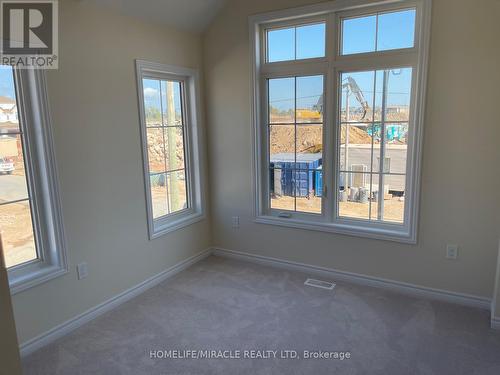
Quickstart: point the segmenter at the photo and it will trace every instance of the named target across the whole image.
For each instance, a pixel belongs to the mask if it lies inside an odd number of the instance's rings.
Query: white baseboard
[[[291,261],[220,248],[208,248],[197,254],[186,259],[133,287],[57,326],[44,333],[25,342],[20,345],[21,356],[24,357],[80,327],[86,323],[111,310],[137,296],[212,254],[219,256],[296,271],[323,276],[336,281],[344,281],[361,285],[381,288],[395,291],[409,295],[437,300],[484,309],[491,310],[491,300],[483,297],[430,288],[407,283],[343,271]],[[500,329],[500,317],[491,317],[491,328]]]
[[[491,319],[491,328],[496,330],[500,330],[500,317],[494,316],[492,316]]]
[[[361,285],[381,288],[391,290],[409,295],[453,303],[473,307],[490,310],[491,299],[483,297],[426,287],[398,281],[348,272],[334,269],[264,256],[237,251],[220,248],[214,248],[213,255],[241,260],[276,267],[312,274],[320,275],[328,278],[334,281],[344,281]]]
[[[38,336],[31,339],[21,344],[20,349],[21,357],[25,357],[46,345],[60,338],[88,322],[128,301],[169,278],[207,257],[212,253],[212,249],[208,248],[182,261],[154,276],[131,288],[92,308]]]

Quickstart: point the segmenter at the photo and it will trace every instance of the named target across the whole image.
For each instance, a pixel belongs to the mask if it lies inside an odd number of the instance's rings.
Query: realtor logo
[[[1,47],[0,51],[1,55],[0,63],[22,68],[57,69],[58,56],[58,5],[57,0],[22,2],[24,1],[12,1],[0,0],[2,25],[1,34]]]

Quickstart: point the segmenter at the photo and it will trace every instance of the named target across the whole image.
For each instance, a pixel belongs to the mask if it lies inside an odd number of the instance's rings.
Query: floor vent
[[[321,288],[329,290],[333,290],[334,289],[336,284],[334,283],[324,281],[313,279],[308,278],[305,282],[304,285],[307,285],[313,287]]]

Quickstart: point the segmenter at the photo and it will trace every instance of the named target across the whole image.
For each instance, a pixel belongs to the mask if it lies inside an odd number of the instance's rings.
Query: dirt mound
[[[277,126],[272,126],[270,130],[270,148],[271,154],[282,153],[291,153],[295,152],[295,129],[293,125],[281,125]],[[322,151],[322,135],[323,137],[322,127],[318,126],[298,126],[296,135],[297,141],[297,153],[316,153]],[[349,143],[354,144],[370,144],[372,140],[371,136],[363,129],[351,126],[349,133]],[[345,140],[345,127],[341,133],[342,144]]]

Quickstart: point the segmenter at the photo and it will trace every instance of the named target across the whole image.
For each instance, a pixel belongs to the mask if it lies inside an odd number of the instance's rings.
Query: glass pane
[[[296,84],[297,89],[296,94],[296,119],[297,123],[310,122],[323,122],[323,76],[307,76],[305,77],[296,77]]]
[[[373,191],[372,195],[373,199],[372,206],[371,219],[374,220],[389,222],[400,223],[404,223],[404,208],[405,202],[404,198],[405,190],[405,176],[397,175],[382,175],[383,180],[381,185],[379,180],[380,176],[379,174],[374,174],[373,177],[372,187]],[[380,203],[382,194],[378,191],[383,192],[383,203],[381,206]],[[379,186],[384,186],[384,189],[379,189]]]
[[[12,67],[0,66],[0,134],[15,132],[19,132],[19,123],[17,106],[16,101],[14,80]]]
[[[288,28],[284,29],[280,29],[270,30],[267,33],[267,37],[268,51],[267,49],[268,62],[284,61],[291,60],[295,60],[295,28]]]
[[[151,174],[150,177],[151,193],[152,203],[153,219],[155,219],[166,215],[169,213],[167,197],[167,191],[166,174],[163,173],[159,174]]]
[[[317,177],[316,173],[317,169],[316,164],[312,167],[307,169],[296,170],[294,184],[295,182],[296,206],[296,211],[312,213],[321,213],[321,196],[316,195],[315,186],[315,181]],[[313,165],[310,161],[309,165]],[[297,163],[300,165],[304,163]]]
[[[363,53],[413,47],[414,43],[415,23],[415,8],[402,11],[381,13],[368,16],[344,19],[342,22],[342,45],[341,54],[346,55],[350,54]]]
[[[15,266],[38,258],[36,248],[27,181],[27,172],[25,168],[19,122],[16,97],[13,68],[2,66],[0,70],[0,205],[0,226],[6,259],[7,267]]]
[[[167,171],[170,171],[178,169],[184,169],[185,165],[184,160],[183,127],[168,127],[163,131],[165,131],[166,153],[166,159]]]
[[[147,145],[148,149],[149,169],[150,173],[158,173],[165,172],[166,168],[165,161],[164,131],[163,128],[147,128]]]
[[[295,191],[294,187],[295,171],[289,167],[289,165],[284,168],[270,168],[270,208],[276,209],[294,211],[295,209]]]
[[[143,79],[144,100],[144,104],[146,121],[146,126],[161,126],[162,122],[162,112],[160,96],[160,81],[151,79]]]
[[[369,219],[370,201],[370,177],[368,173],[353,173],[341,172],[339,175],[339,185],[340,189],[338,193],[339,216],[342,217],[364,219]]]
[[[403,10],[403,11],[378,14],[377,50],[379,51],[403,48],[410,48],[414,46],[415,20],[416,9]]]
[[[370,16],[344,19],[342,22],[342,47],[341,54],[345,55],[350,54],[370,52],[375,51],[376,45],[376,15],[372,15]]]
[[[170,214],[171,213],[182,210],[188,208],[186,186],[185,171],[185,170],[167,173],[168,191],[168,201],[170,210]]]
[[[269,147],[270,153],[270,162],[276,164],[275,167],[278,167],[277,163],[291,162],[295,161],[295,125],[271,125],[269,128],[269,137],[270,143]]]
[[[385,150],[383,170],[384,173],[399,173],[406,174],[407,147],[408,125],[406,124],[391,124],[389,123],[385,125],[386,129],[385,140]],[[380,142],[378,142],[374,148],[373,170],[380,173]]]
[[[322,174],[321,168],[322,162],[322,153],[323,149],[322,144],[322,135],[323,125],[297,125],[296,129],[297,141],[297,151],[295,169],[296,203],[296,210],[302,212],[317,213],[321,213]]]
[[[37,259],[37,254],[33,231],[30,206],[29,201],[22,201],[24,202],[13,203],[0,206],[0,225],[6,264],[7,268]]]
[[[323,125],[297,125],[296,131],[297,141],[296,139],[297,144],[296,148],[297,156],[297,162],[309,160],[321,161],[322,157],[322,153],[323,147],[322,143],[323,139],[323,133],[322,135]],[[298,169],[303,167],[297,166]]]
[[[269,91],[269,111],[270,123],[294,123],[295,119],[294,115],[295,105],[295,78],[290,78],[268,79]]]
[[[163,110],[164,113],[163,118],[163,124],[166,126],[180,126],[183,124],[182,120],[181,97],[181,86],[180,82],[170,81],[161,81]]]
[[[296,58],[301,59],[323,57],[325,56],[325,26],[324,22],[319,24],[301,26],[296,28]]]
[[[0,136],[0,202],[8,202],[21,199],[28,199],[28,194],[27,183],[22,148],[21,135]]]
[[[367,171],[370,171],[372,147],[372,138],[369,133],[370,125],[361,125],[357,126],[349,125],[341,125],[341,133],[340,156],[340,170],[345,171],[352,171],[354,165],[355,167],[361,165],[365,166]]]
[[[376,104],[375,121],[382,121],[382,107],[385,106],[385,121],[409,121],[410,104],[411,96],[412,74],[412,68],[404,68],[400,69],[379,70],[376,74]]]
[[[363,72],[357,72],[341,73],[341,121],[346,122],[361,122],[372,121],[373,111],[373,99],[375,72],[373,71],[367,71]]]

